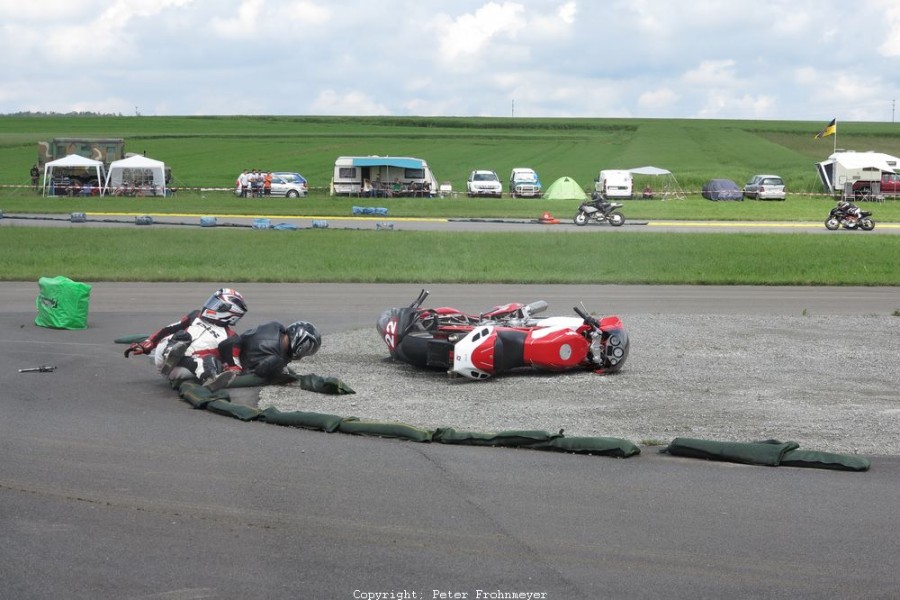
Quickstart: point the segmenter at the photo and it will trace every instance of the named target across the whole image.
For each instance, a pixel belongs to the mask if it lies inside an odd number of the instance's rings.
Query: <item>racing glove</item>
[[[137,355],[149,354],[155,346],[150,340],[144,340],[146,341],[131,344],[124,352],[124,356],[127,358],[133,353]]]

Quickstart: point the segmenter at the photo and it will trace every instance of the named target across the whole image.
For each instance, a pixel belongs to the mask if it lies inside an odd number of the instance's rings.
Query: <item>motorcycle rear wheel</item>
[[[825,226],[828,230],[833,231],[837,230],[840,226],[840,222],[837,218],[829,217],[825,222]]]
[[[623,214],[616,211],[612,211],[608,216],[608,220],[611,226],[617,227],[622,226],[625,222],[625,218]]]
[[[580,211],[573,219],[574,225],[582,226],[586,225],[588,221],[588,217],[586,213]]]
[[[862,230],[869,231],[873,230],[875,226],[875,221],[870,218],[864,218],[859,222],[859,226]]]

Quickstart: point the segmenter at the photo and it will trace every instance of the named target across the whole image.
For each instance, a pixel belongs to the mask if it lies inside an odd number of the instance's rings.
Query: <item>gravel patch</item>
[[[772,438],[797,441],[802,449],[873,455],[900,455],[900,371],[895,364],[900,353],[900,318],[890,316],[824,317],[695,316],[648,314],[620,315],[632,337],[631,353],[622,372],[608,377],[581,372],[548,375],[527,370],[483,381],[451,379],[443,372],[422,371],[391,360],[374,327],[326,336],[319,354],[292,366],[300,372],[339,377],[356,391],[355,395],[331,396],[304,391],[294,387],[267,387],[260,394],[259,407],[322,412],[371,420],[400,422],[430,429],[448,427],[486,432],[514,429],[563,430],[567,436],[604,436],[624,438],[639,444],[666,444],[677,436],[727,441],[748,441]]]

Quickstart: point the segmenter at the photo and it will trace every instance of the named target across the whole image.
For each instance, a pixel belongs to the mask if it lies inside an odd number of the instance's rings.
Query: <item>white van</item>
[[[631,172],[627,170],[601,170],[598,177],[595,181],[595,190],[602,193],[608,198],[624,198],[629,199],[633,197],[633,177]]]

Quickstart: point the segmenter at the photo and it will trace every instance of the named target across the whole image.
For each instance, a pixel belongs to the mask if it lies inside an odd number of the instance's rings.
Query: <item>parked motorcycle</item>
[[[825,227],[829,230],[834,231],[844,226],[845,229],[871,231],[875,226],[875,222],[871,217],[872,211],[858,211],[854,210],[856,207],[848,203],[841,203],[831,209],[828,217],[825,222]]]
[[[537,317],[549,306],[544,301],[498,305],[478,315],[466,314],[449,306],[432,309],[420,308],[429,293],[425,289],[409,307],[388,309],[379,317],[376,326],[392,357],[420,368],[442,369],[453,375],[479,380],[520,368],[530,368],[546,371],[561,371],[581,368],[600,373],[611,373],[621,370],[630,348],[629,337],[620,319],[613,315],[597,320],[580,307],[573,308],[579,317]]]
[[[625,223],[625,217],[618,209],[622,207],[621,203],[608,202],[602,194],[595,192],[590,200],[582,202],[573,220],[576,225],[581,226],[585,225],[591,220],[599,222],[609,222],[610,225],[618,227]]]

